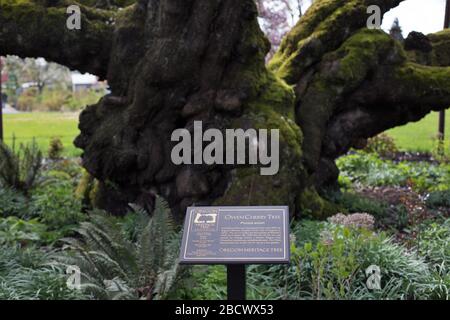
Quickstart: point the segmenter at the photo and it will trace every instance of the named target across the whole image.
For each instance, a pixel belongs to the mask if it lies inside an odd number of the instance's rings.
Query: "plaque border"
[[[197,207],[188,207],[184,225],[185,227],[180,248],[179,263],[182,264],[245,264],[288,264],[290,263],[289,216],[289,206],[199,206]],[[220,211],[218,212],[229,211],[234,211],[238,210],[245,211],[268,211],[281,210],[283,217],[283,242],[284,252],[283,257],[240,257],[198,257],[186,257],[191,226],[193,209],[216,208]]]

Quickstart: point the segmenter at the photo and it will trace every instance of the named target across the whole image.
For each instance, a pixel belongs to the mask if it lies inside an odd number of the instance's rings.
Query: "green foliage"
[[[0,184],[7,187],[20,191],[26,194],[33,188],[39,175],[42,164],[42,154],[34,140],[33,140],[31,144],[26,145],[20,144],[18,150],[15,149],[15,144],[14,139],[11,148],[0,141]]]
[[[104,94],[105,93],[101,91],[89,90],[80,90],[82,91],[73,92],[67,95],[63,105],[62,109],[66,111],[78,111],[84,109],[88,105],[92,104],[97,103]]]
[[[445,207],[450,208],[450,190],[445,190],[443,191],[437,191],[431,192],[428,196],[426,200],[426,206],[432,209],[437,209],[443,207]]]
[[[7,187],[2,187],[0,190],[0,217],[17,216],[23,218],[31,217],[33,215],[30,210],[29,203],[28,199],[21,193],[11,189]]]
[[[26,195],[22,192],[18,192],[8,187],[4,187],[0,188],[0,198],[2,205],[0,209],[0,217],[11,217],[11,219],[3,221],[3,233],[4,238],[20,240],[21,236],[17,236],[18,231],[27,233],[28,227],[39,225],[44,227],[46,231],[45,234],[40,233],[40,237],[32,236],[28,240],[34,240],[44,244],[48,244],[52,243],[62,236],[66,236],[73,233],[72,228],[79,222],[86,218],[81,212],[81,202],[74,197],[74,180],[79,172],[79,169],[76,170],[66,161],[52,163],[44,168],[47,170],[40,174],[39,181],[39,188],[28,190]],[[8,225],[12,229],[8,231],[5,229]],[[27,240],[25,236],[23,240]],[[51,169],[55,168],[59,170]],[[23,227],[25,231],[21,229]]]
[[[184,289],[178,288],[176,298],[191,299],[199,300],[226,299],[226,292],[227,288],[226,277],[226,267],[219,265],[215,266],[195,266],[191,268],[190,273],[191,280],[185,280],[185,285]],[[249,299],[281,299],[286,297],[285,291],[286,283],[286,273],[289,267],[277,265],[249,265],[246,270],[247,280],[247,295]],[[303,220],[293,224],[291,231],[291,240],[299,244],[310,243],[316,243],[320,238],[320,233],[324,223],[313,220]],[[291,266],[288,270],[292,271]]]
[[[62,142],[60,138],[56,137],[52,137],[50,141],[48,152],[48,158],[54,160],[56,160],[60,159],[64,150],[64,147]]]
[[[344,213],[368,213],[372,215],[376,218],[376,225],[379,227],[390,228],[394,228],[401,230],[407,226],[408,222],[408,213],[404,205],[401,204],[397,205],[390,205],[386,202],[365,197],[352,192],[346,192],[340,193],[328,193],[327,197],[341,208]]]
[[[427,191],[443,190],[447,189],[450,184],[450,164],[436,164],[424,162],[418,162],[414,163],[408,162],[400,162],[396,163],[388,160],[381,160],[377,155],[358,152],[342,157],[337,160],[337,164],[343,177],[350,180],[353,184],[359,184],[367,186],[410,186],[415,190],[420,192]]]
[[[328,224],[323,231],[321,241],[316,244],[306,244],[302,247],[293,247],[293,256],[297,261],[299,285],[298,291],[306,290],[313,298],[352,299],[444,299],[448,298],[447,291],[450,285],[448,281],[436,281],[433,266],[427,263],[429,259],[429,253],[422,251],[408,250],[382,234],[378,234],[362,229],[349,228]],[[381,290],[369,290],[366,285],[367,276],[364,271],[371,265],[378,265],[381,270]],[[443,243],[435,243],[433,237],[428,237],[436,248]]]
[[[417,242],[419,253],[423,256],[427,257],[427,261],[431,262],[432,264],[441,266],[445,269],[447,273],[449,272],[450,256],[450,218],[441,223],[435,222],[431,224],[420,233]]]
[[[16,217],[12,217],[5,218],[0,218],[0,245],[7,244],[15,244],[19,243],[23,245],[43,240],[44,237],[46,237],[46,226],[40,223],[35,219],[30,220],[26,221]]]
[[[52,162],[47,165],[46,169],[49,171],[47,175],[51,175],[52,173],[59,172],[64,173],[66,177],[70,177],[72,179],[77,179],[81,178],[83,172],[83,168],[80,166],[80,162],[79,159],[61,159],[58,161]]]
[[[328,224],[323,231],[323,239],[316,244],[307,243],[301,247],[293,246],[292,250],[296,280],[286,281],[288,283],[294,282],[288,290],[290,298],[335,299],[401,299],[445,297],[441,297],[442,288],[438,286],[432,286],[432,272],[429,265],[416,252],[408,250],[392,241],[383,234],[376,234],[365,229],[349,228]],[[366,285],[367,278],[365,271],[370,265],[377,265],[381,270],[381,290],[369,290]]]
[[[332,193],[327,193],[326,197],[331,201],[338,204],[345,212],[352,213],[368,213],[372,215],[380,217],[384,215],[388,209],[389,205],[382,201],[375,200],[356,194],[352,192],[334,192]]]
[[[193,277],[195,286],[193,286],[192,290],[189,294],[188,299],[205,300],[222,300],[226,298],[227,290],[227,284],[226,267],[222,265],[218,265],[214,266],[194,266],[192,272]]]
[[[367,145],[364,149],[365,152],[371,153],[375,153],[383,157],[390,157],[394,155],[399,150],[395,144],[394,140],[389,135],[385,134],[380,134],[370,139],[369,137]]]
[[[2,246],[0,249],[0,300],[8,299],[21,300],[51,300],[74,299],[81,299],[86,298],[80,291],[68,289],[66,284],[67,276],[62,267],[51,263],[53,252],[45,253],[35,248],[31,248],[22,249],[16,246]]]
[[[433,223],[420,232],[418,237],[416,246],[420,255],[424,256],[430,267],[431,273],[431,277],[426,284],[422,284],[425,288],[423,290],[428,297],[435,299],[450,299],[450,271],[449,267],[450,261],[450,218],[440,223]]]
[[[145,223],[125,228],[116,220],[99,213],[93,214],[89,222],[82,222],[77,230],[81,239],[65,239],[66,242],[72,250],[60,258],[66,264],[79,266],[82,272],[82,284],[83,290],[98,299],[162,299],[169,293],[177,278],[179,266],[176,261],[178,251],[179,239],[173,228],[169,210],[162,198],[157,198],[155,211],[151,219],[144,210],[134,207],[134,215],[140,215],[139,220]],[[137,238],[136,242],[130,241],[130,236]]]
[[[96,103],[102,97],[103,92],[99,91],[99,92],[92,90],[84,90],[76,92],[72,92],[71,90],[59,89],[44,89],[41,93],[35,88],[30,88],[21,94],[17,99],[17,105],[18,110],[30,112],[57,112],[59,111],[72,112],[81,110],[88,105]]]
[[[247,267],[247,294],[250,299],[449,299],[450,281],[446,267],[450,255],[448,251],[449,245],[450,226],[447,221],[442,225],[432,225],[422,233],[420,241],[422,249],[407,249],[382,233],[378,234],[363,228],[349,227],[314,221],[304,221],[293,226],[291,236],[291,262],[290,266],[270,265],[256,265]],[[193,283],[197,284],[185,298],[202,299],[226,299],[226,269],[221,266],[210,266],[208,267],[194,267],[193,276]],[[381,275],[381,289],[368,289],[366,270],[371,264],[380,267]]]
[[[46,173],[46,178],[39,188],[34,191],[31,198],[34,211],[41,221],[47,225],[50,230],[58,231],[62,237],[71,233],[72,228],[79,222],[85,219],[85,215],[81,213],[81,201],[75,198],[73,181],[69,175],[60,171],[51,171]]]
[[[303,245],[308,242],[312,243],[316,243],[320,240],[322,227],[323,229],[324,222],[313,220],[301,220],[301,221],[293,223],[291,227],[291,238],[294,237],[292,240],[298,245]]]

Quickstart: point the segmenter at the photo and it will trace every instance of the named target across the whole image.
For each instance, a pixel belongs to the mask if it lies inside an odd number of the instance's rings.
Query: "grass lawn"
[[[76,148],[73,144],[73,140],[79,133],[78,126],[78,113],[40,112],[31,113],[9,114],[4,115],[4,134],[6,143],[11,144],[13,134],[16,138],[16,146],[20,143],[25,143],[32,142],[33,136],[46,156],[49,144],[51,137],[59,137],[64,145],[64,156],[77,156],[81,154],[81,150]]]
[[[394,138],[396,144],[400,150],[411,151],[431,151],[436,148],[438,128],[438,123],[439,113],[433,112],[419,122],[414,123],[410,123],[404,126],[398,127],[387,131],[387,134]],[[447,110],[446,115],[446,148],[447,152],[450,152],[450,110]]]
[[[50,139],[55,136],[59,137],[62,141],[65,148],[64,153],[67,156],[77,156],[81,154],[81,150],[74,147],[73,140],[79,132],[77,127],[78,119],[78,113],[63,113],[38,112],[34,113],[25,113],[4,115],[5,139],[8,144],[11,143],[13,133],[16,137],[16,143],[30,142],[34,136],[39,145],[46,154]],[[438,113],[435,112],[430,114],[425,118],[418,122],[395,128],[386,132],[393,137],[400,150],[421,151],[430,151],[435,148],[438,122]],[[447,129],[446,132],[447,149],[450,153],[450,111],[447,111],[446,116]]]

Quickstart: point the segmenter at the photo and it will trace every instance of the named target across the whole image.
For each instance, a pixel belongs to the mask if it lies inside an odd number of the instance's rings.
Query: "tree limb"
[[[419,52],[405,52],[399,43],[380,30],[361,29],[343,43],[340,48],[324,55],[320,63],[313,68],[310,75],[303,78],[296,86],[297,102],[297,121],[304,132],[304,157],[307,167],[312,174],[320,176],[314,181],[319,185],[330,179],[322,172],[324,168],[329,171],[333,160],[346,152],[352,147],[360,143],[361,139],[366,139],[393,127],[419,120],[432,111],[441,110],[450,107],[450,67],[444,67],[450,53],[442,49],[447,43],[447,32],[429,36],[433,41],[425,57]],[[418,64],[418,60],[432,63],[436,66]],[[307,87],[301,83],[307,78]],[[337,170],[330,170],[335,174]]]
[[[66,26],[66,21],[69,16],[66,12],[67,6],[77,3],[62,1],[54,1],[56,5],[47,6],[42,3],[51,1],[34,1],[0,0],[0,54],[5,55],[9,54],[24,57],[42,57],[80,71],[93,73],[102,78],[106,77],[113,35],[115,14],[110,11],[102,10],[80,5],[82,17],[81,30],[69,30]]]
[[[316,0],[307,11],[297,24],[288,34],[282,42],[280,48],[271,61],[269,66],[277,75],[283,79],[289,84],[294,84],[298,82],[307,69],[319,61],[325,53],[335,50],[349,37],[359,29],[366,26],[369,15],[367,11],[368,6],[373,5],[379,6],[382,14],[396,6],[404,0]]]

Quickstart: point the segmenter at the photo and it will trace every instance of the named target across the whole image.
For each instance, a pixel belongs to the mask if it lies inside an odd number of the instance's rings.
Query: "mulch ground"
[[[395,229],[394,231],[389,221],[395,221],[399,218],[393,215],[398,215],[398,211],[394,210],[389,210],[383,218],[384,223],[377,226],[381,229],[393,231],[396,239],[400,242],[407,244],[414,242],[420,231],[419,226],[426,221],[435,220],[441,217],[450,217],[450,208],[439,208],[438,210],[434,210],[427,208],[425,200],[427,195],[422,195],[414,191],[408,187],[385,187],[366,187],[356,191],[357,193],[372,200],[382,201],[388,204],[392,207],[403,205],[407,212],[407,226],[401,230]]]

